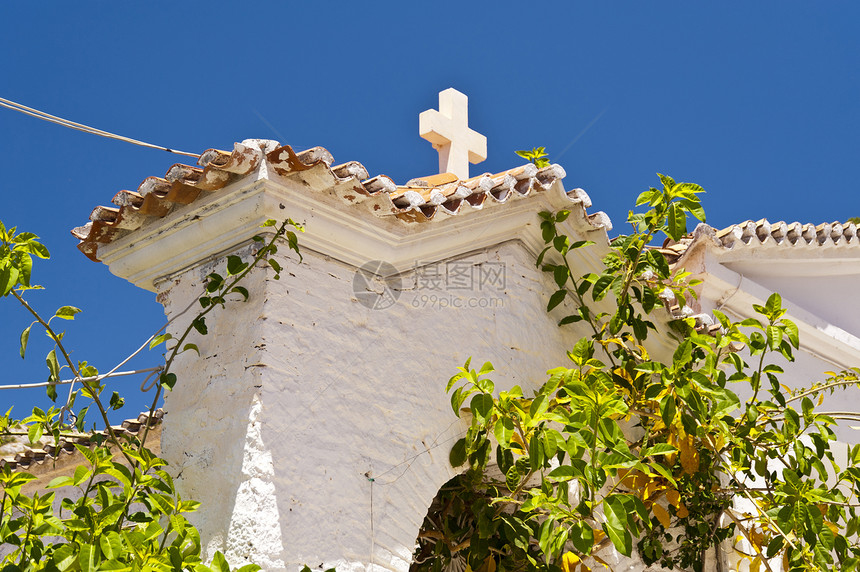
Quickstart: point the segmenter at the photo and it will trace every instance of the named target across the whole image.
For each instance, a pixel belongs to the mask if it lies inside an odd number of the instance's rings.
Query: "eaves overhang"
[[[85,254],[108,265],[111,272],[145,289],[156,291],[160,281],[233,250],[250,240],[265,220],[290,218],[306,226],[307,231],[300,239],[301,247],[357,267],[371,261],[384,260],[401,271],[419,264],[428,264],[512,240],[520,241],[535,255],[543,248],[538,212],[570,209],[571,215],[560,226],[572,236],[592,238],[599,246],[580,253],[586,271],[598,268],[608,245],[606,231],[612,227],[605,213],[587,214],[590,199],[582,189],[563,190],[564,171],[557,164],[540,170],[530,164],[495,175],[483,175],[464,182],[446,174],[414,180],[401,187],[382,176],[362,180],[368,173],[356,162],[333,168],[330,153],[319,147],[298,154],[274,142],[252,140],[237,145],[233,153],[209,151],[200,158],[208,166],[183,180],[180,167],[172,167],[158,191],[150,178],[141,185],[141,193],[122,192],[115,201],[121,209],[96,208],[90,225],[75,230]]]

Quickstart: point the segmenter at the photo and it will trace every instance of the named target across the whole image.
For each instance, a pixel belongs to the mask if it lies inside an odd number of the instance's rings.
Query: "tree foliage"
[[[566,236],[560,228],[570,212],[541,213],[545,246],[536,263],[556,282],[546,310],[575,308],[559,325],[579,323],[592,332],[569,349],[567,364],[548,370],[548,379],[529,396],[519,386],[496,392],[490,362],[476,369],[468,361],[446,384],[454,413],[470,417],[468,432],[450,451],[451,464],[468,470],[444,488],[422,530],[413,570],[455,569],[466,562],[474,571],[518,570],[585,571],[608,566],[607,549],[629,556],[636,550],[646,563],[701,571],[708,551],[735,550],[756,570],[856,570],[860,561],[858,502],[860,446],[849,447],[846,466],[838,466],[834,457],[836,416],[819,410],[825,393],[858,385],[858,370],[847,371],[805,388],[791,389],[780,383],[781,363],[792,360],[799,346],[798,327],[787,318],[778,293],[753,310],[758,317],[735,322],[719,311],[712,312],[719,326],[706,328],[694,317],[672,320],[664,308],[668,299],[682,306],[695,295],[689,274],[671,267],[651,242],[661,234],[678,241],[686,234],[689,218],[706,219],[699,199],[702,187],[660,175],[661,187],[644,191],[635,202],[645,212],[629,214],[631,233],[612,239],[602,272],[578,276],[569,261],[571,253],[591,245]],[[649,355],[649,337],[671,338],[674,350],[659,358]]]
[[[181,498],[163,461],[146,448],[149,424],[136,436],[120,435],[109,425],[108,410],[122,408],[123,398],[116,392],[106,399],[106,383],[93,365],[71,359],[55,320],[72,320],[82,310],[64,305],[46,320],[25,299],[27,292],[40,287],[30,283],[33,257],[49,259],[49,252],[33,233],[19,233],[0,224],[0,297],[15,300],[30,312],[34,321],[21,333],[20,354],[24,359],[32,327],[42,327],[55,345],[46,356],[48,375],[47,394],[55,401],[61,375],[70,375],[82,388],[71,393],[65,405],[44,410],[37,408],[24,420],[13,420],[10,409],[0,420],[0,436],[25,436],[33,446],[49,435],[56,446],[65,437],[78,437],[85,431],[87,410],[94,407],[106,429],[106,435],[96,433],[91,436],[92,446],[74,445],[84,462],[72,474],[58,477],[48,484],[49,492],[28,494],[21,491],[37,477],[24,471],[12,471],[7,464],[0,468],[0,544],[3,550],[1,572],[44,570],[54,572],[90,572],[95,570],[229,572],[230,568],[223,554],[216,552],[209,567],[202,562],[200,536],[185,516],[196,509],[199,503]],[[227,259],[225,276],[214,272],[208,275],[205,290],[198,300],[200,308],[178,338],[164,332],[151,338],[150,350],[164,343],[166,360],[155,381],[156,392],[150,410],[150,419],[164,390],[170,390],[178,381],[171,368],[176,356],[199,348],[186,340],[191,333],[207,334],[206,317],[211,311],[234,301],[246,301],[250,294],[240,283],[255,266],[266,263],[274,269],[276,279],[281,268],[272,255],[277,252],[277,242],[283,237],[289,247],[298,253],[297,235],[288,227],[302,228],[289,220],[280,224],[268,220],[263,226],[275,228],[267,239],[256,235],[257,251],[249,262],[231,254]],[[260,567],[247,564],[239,572],[252,572]]]

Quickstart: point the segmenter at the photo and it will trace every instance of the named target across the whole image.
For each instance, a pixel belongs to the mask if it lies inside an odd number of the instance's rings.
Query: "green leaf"
[[[98,464],[98,458],[96,453],[92,449],[83,446],[79,444],[75,444],[75,448],[85,457],[90,464],[94,466]],[[77,484],[79,482],[77,478],[78,476],[77,470],[76,468],[75,480]],[[77,468],[85,470],[86,472],[86,467],[81,466]]]
[[[176,383],[177,379],[176,375],[173,373],[162,373],[159,378],[160,384],[172,390]]]
[[[192,343],[188,343],[183,346],[182,352],[184,352],[190,350],[194,350],[198,355],[199,357],[200,353],[199,349],[197,345]]]
[[[592,341],[587,338],[580,338],[575,344],[573,349],[568,353],[568,357],[577,365],[582,366],[594,356],[594,345]]]
[[[555,292],[551,297],[547,305],[547,313],[553,309],[562,303],[566,295],[567,291],[562,289]]]
[[[772,539],[768,545],[767,549],[766,554],[768,558],[772,558],[783,548],[785,538],[781,535],[777,535]]]
[[[30,278],[32,270],[32,258],[28,255],[24,253],[21,253],[19,263],[19,282],[24,286],[30,287]]]
[[[512,465],[508,470],[505,475],[505,482],[508,489],[512,492],[516,490],[519,484],[521,476],[518,469],[516,465]]]
[[[59,570],[63,571],[69,568],[74,564],[76,555],[73,546],[69,544],[64,544],[55,550],[52,556],[52,560]]]
[[[20,355],[22,359],[24,359],[27,345],[28,343],[29,334],[33,324],[29,325],[21,334],[20,339]]]
[[[81,544],[78,556],[78,562],[81,572],[95,572],[98,568],[98,551],[96,547],[90,544]]]
[[[485,375],[490,373],[494,371],[494,367],[490,361],[484,363],[478,373],[480,375]]]
[[[577,473],[573,466],[567,465],[562,465],[552,470],[547,477],[552,480],[562,482],[569,481],[576,477]]]
[[[75,315],[83,311],[78,308],[71,306],[63,306],[55,312],[55,317],[67,320],[73,320]]]
[[[120,535],[114,531],[108,531],[102,535],[99,541],[101,551],[105,558],[109,560],[119,559],[123,552],[123,545]]]
[[[282,270],[282,268],[280,264],[274,259],[268,259],[267,261],[269,265],[273,268],[277,276]]]
[[[667,233],[673,240],[678,241],[687,233],[686,224],[686,215],[683,210],[677,203],[672,203],[669,207],[667,215]]]
[[[627,511],[620,495],[609,495],[604,500],[604,514],[607,520],[603,525],[604,530],[612,541],[616,549],[622,554],[626,556],[630,556],[632,549],[632,537],[627,528]]]
[[[598,277],[592,289],[592,298],[595,300],[600,300],[604,297],[606,292],[611,285],[615,277],[613,274],[607,274],[603,274]]]
[[[544,258],[547,252],[553,247],[550,246],[546,246],[540,253],[537,258],[536,262],[536,266],[539,267],[541,266]]]
[[[665,256],[656,250],[648,250],[646,253],[646,258],[661,279],[669,277],[670,272],[670,268]]]
[[[698,194],[702,194],[706,192],[700,185],[693,183],[688,183],[682,182],[675,185],[673,189],[679,196],[683,196],[686,198],[691,198]]]
[[[466,462],[466,443],[465,438],[460,438],[452,448],[449,454],[449,461],[452,467],[460,467]]]
[[[29,426],[28,431],[28,438],[31,444],[37,443],[41,438],[43,434],[43,427],[42,423],[34,423]]]
[[[0,296],[6,296],[18,283],[19,270],[9,262],[5,266],[0,263]]]
[[[669,176],[661,174],[662,173],[657,173],[658,176],[661,182],[664,186],[664,188],[671,190],[675,187],[675,182],[673,178]]]
[[[470,405],[470,410],[477,421],[482,424],[487,421],[488,417],[492,413],[494,401],[492,396],[485,393],[478,393],[472,399]]]
[[[73,484],[73,479],[68,476],[58,476],[50,481],[46,488],[57,488]]]
[[[683,199],[678,202],[688,212],[701,222],[705,222],[706,218],[704,209],[698,201],[691,200],[687,199]]]
[[[46,357],[46,363],[48,367],[50,374],[50,381],[59,381],[60,367],[56,356],[56,352],[53,348]]]
[[[175,508],[173,503],[170,498],[165,495],[157,493],[152,493],[145,497],[149,500],[153,510],[157,509],[158,511],[168,515],[174,512]]]
[[[235,286],[229,291],[232,293],[238,293],[242,295],[243,297],[245,302],[247,302],[249,298],[249,294],[248,290],[244,287],[240,286]]]
[[[779,328],[775,326],[769,325],[766,329],[768,344],[771,349],[774,350],[778,349],[781,343],[782,339],[782,333]]]
[[[226,559],[223,554],[219,551],[217,551],[214,557],[212,562],[211,569],[215,572],[230,572],[229,564],[227,563]]]
[[[772,293],[769,297],[765,305],[766,315],[771,316],[781,309],[782,303],[781,296],[777,293]]]
[[[802,410],[805,423],[808,424],[812,422],[814,414],[814,403],[807,397],[803,397],[801,404]]]
[[[160,335],[159,335],[152,339],[149,345],[149,350],[168,340],[174,337],[169,333],[165,333]]]
[[[571,528],[569,538],[573,545],[580,553],[585,555],[590,554],[593,547],[594,539],[594,532],[590,525],[581,521],[577,521]]]
[[[681,368],[690,362],[692,358],[692,342],[688,339],[682,342],[675,351],[673,355],[673,365],[677,368]]]
[[[559,288],[563,288],[567,281],[569,275],[567,267],[562,265],[557,265],[553,272],[553,276],[556,283]]]
[[[660,405],[661,417],[667,427],[671,426],[674,420],[676,413],[676,406],[674,397],[671,394],[666,396],[661,400]]]
[[[640,457],[642,458],[650,456],[655,456],[668,454],[672,453],[677,452],[677,448],[667,443],[658,443],[656,445],[642,449],[640,453]]]
[[[509,446],[514,430],[514,422],[509,418],[505,417],[498,420],[494,425],[494,434],[498,443],[506,448]]]
[[[231,276],[239,274],[247,268],[248,264],[242,261],[241,257],[234,255],[229,255],[227,259],[227,273]]]
[[[120,396],[118,392],[114,391],[112,394],[109,403],[112,410],[117,410],[123,407],[124,403],[124,399]]]
[[[793,322],[789,320],[782,320],[782,325],[788,337],[790,343],[795,349],[799,349],[799,333],[797,325]]]
[[[205,317],[199,316],[192,321],[192,325],[200,334],[204,335],[208,335],[208,329],[205,322]]]

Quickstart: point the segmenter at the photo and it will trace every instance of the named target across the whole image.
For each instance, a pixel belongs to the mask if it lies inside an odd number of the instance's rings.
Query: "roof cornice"
[[[92,225],[76,230],[84,252],[108,265],[112,273],[154,292],[160,280],[224,254],[251,240],[265,220],[289,218],[306,225],[307,233],[301,237],[302,247],[357,267],[373,260],[385,260],[401,271],[420,263],[427,264],[512,240],[520,241],[535,254],[543,248],[537,212],[570,209],[572,214],[562,225],[570,235],[600,237],[595,242],[607,244],[606,231],[612,227],[605,213],[586,214],[591,201],[581,188],[566,192],[562,185],[563,169],[556,165],[539,170],[530,165],[465,181],[442,179],[433,187],[433,177],[402,188],[381,177],[361,181],[367,172],[357,162],[331,168],[331,155],[319,147],[298,154],[273,142],[245,141],[231,153],[210,150],[200,157],[204,168],[190,175],[175,165],[164,179],[152,182],[150,177],[140,187],[139,200],[126,190],[118,195],[119,209],[96,208]],[[595,252],[593,264],[597,267],[602,252]]]

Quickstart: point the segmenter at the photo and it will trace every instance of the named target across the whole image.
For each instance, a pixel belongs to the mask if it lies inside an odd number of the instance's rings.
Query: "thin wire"
[[[45,387],[53,385],[59,385],[72,384],[78,381],[99,381],[108,378],[126,376],[156,371],[161,369],[162,365],[157,367],[148,368],[131,371],[115,372],[82,378],[78,377],[71,379],[54,382],[45,382],[24,384],[0,385],[0,390],[7,389],[17,389],[41,387]]]
[[[375,540],[373,506],[373,489],[375,478],[370,477],[371,472],[364,474],[370,483],[370,532],[371,542],[369,560],[369,572],[372,572],[374,564]]]
[[[375,477],[374,482],[380,477],[404,465],[407,465],[403,472],[391,481],[379,483],[382,485],[388,485],[392,484],[404,476],[408,471],[417,458],[425,454],[438,447],[448,443],[453,440],[459,437],[459,435],[455,435],[441,442],[438,442],[441,437],[451,429],[451,427],[460,422],[461,418],[457,418],[432,441],[430,446],[428,446],[422,451],[389,468]]]
[[[576,136],[570,142],[553,160],[557,162],[578,140],[585,135],[585,134],[605,113],[608,109],[608,107],[604,109]]]
[[[117,370],[128,362],[146,348],[152,340],[156,337],[172,323],[177,319],[189,311],[195,304],[198,300],[194,299],[190,304],[163,325],[153,334],[135,351],[110,370],[104,377],[111,377]],[[64,423],[66,413],[72,414],[70,406],[72,400],[75,378],[71,382],[66,404],[60,411],[60,422]],[[163,366],[159,366],[157,369],[163,368]],[[144,383],[150,378],[148,376]],[[147,371],[153,371],[152,369]]]
[[[10,100],[0,98],[0,106],[22,113],[29,116],[72,129],[83,132],[125,142],[144,147],[166,151],[172,153],[196,158],[201,156],[198,154],[186,152],[148,143],[138,140],[115,134],[89,126],[58,117],[36,109],[28,107]]]

